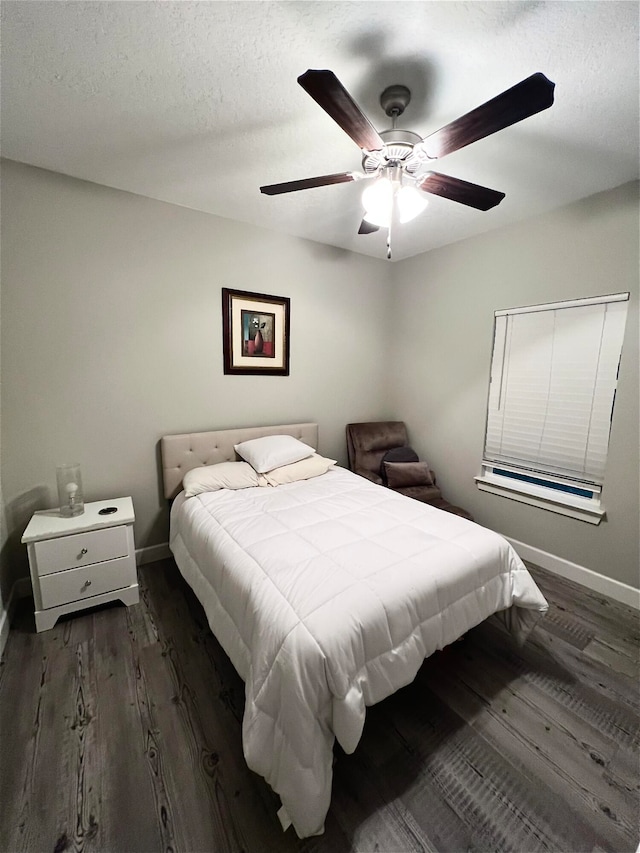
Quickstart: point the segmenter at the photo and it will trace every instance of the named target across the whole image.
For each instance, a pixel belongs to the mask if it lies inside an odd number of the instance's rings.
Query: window
[[[626,317],[629,293],[513,309],[496,312],[484,455],[481,475],[476,478],[478,488],[595,523],[601,520],[604,510],[600,502]]]

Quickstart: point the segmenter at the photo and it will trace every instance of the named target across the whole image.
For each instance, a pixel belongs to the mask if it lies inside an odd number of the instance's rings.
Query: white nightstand
[[[38,632],[52,628],[61,615],[118,599],[129,605],[137,603],[139,599],[133,532],[134,514],[132,498],[123,498],[87,503],[83,514],[69,518],[62,517],[57,509],[36,512],[27,527],[21,541],[27,545],[35,605],[35,624]],[[115,506],[117,511],[100,515],[100,510]]]

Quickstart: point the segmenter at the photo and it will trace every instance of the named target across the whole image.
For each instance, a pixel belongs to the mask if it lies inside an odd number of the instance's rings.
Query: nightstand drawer
[[[119,526],[35,542],[34,546],[38,575],[41,576],[126,556],[128,552],[127,530],[126,526]]]
[[[135,561],[128,557],[124,557],[108,563],[108,565],[98,564],[47,575],[40,580],[40,587],[43,609],[53,607],[73,601],[79,601],[137,583]]]

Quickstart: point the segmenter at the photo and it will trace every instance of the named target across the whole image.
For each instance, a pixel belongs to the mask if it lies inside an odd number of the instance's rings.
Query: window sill
[[[474,478],[477,486],[480,490],[570,517],[596,525],[600,523],[605,515],[605,510],[599,501],[590,500],[566,494],[558,493],[553,490],[531,484],[514,481],[488,472]]]

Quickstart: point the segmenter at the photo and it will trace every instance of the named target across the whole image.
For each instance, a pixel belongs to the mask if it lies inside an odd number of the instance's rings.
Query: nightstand
[[[84,504],[84,514],[68,518],[62,517],[58,509],[35,512],[20,541],[27,545],[35,606],[35,622],[37,632],[51,629],[61,615],[118,599],[128,606],[139,602],[133,533],[134,513],[132,498],[126,497]],[[99,512],[112,507],[117,508],[105,515]]]

